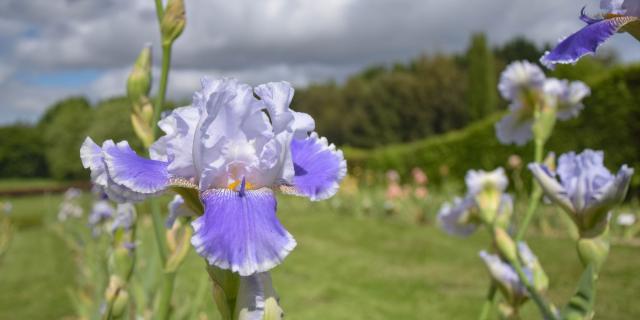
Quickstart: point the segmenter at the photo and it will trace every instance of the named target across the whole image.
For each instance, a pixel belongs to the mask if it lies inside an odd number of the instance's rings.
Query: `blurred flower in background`
[[[503,98],[510,102],[509,107],[509,113],[502,118],[495,126],[497,138],[502,144],[510,144],[523,145],[533,138],[533,126],[540,112],[549,109],[554,112],[558,119],[565,120],[577,116],[584,107],[581,102],[583,98],[590,94],[589,88],[581,81],[570,81],[551,78],[546,78],[542,70],[536,65],[527,61],[517,61],[510,64],[501,74],[498,88]]]
[[[621,213],[617,216],[616,221],[616,223],[621,226],[626,227],[627,227],[631,226],[635,224],[637,220],[636,216],[632,213]]]
[[[411,171],[414,182],[418,185],[425,186],[428,182],[428,178],[426,174],[421,168],[415,167]]]
[[[70,188],[64,193],[63,200],[59,206],[59,209],[57,217],[60,222],[65,221],[69,218],[80,218],[83,214],[83,210],[79,202],[79,198],[81,194],[80,190],[76,188]]]

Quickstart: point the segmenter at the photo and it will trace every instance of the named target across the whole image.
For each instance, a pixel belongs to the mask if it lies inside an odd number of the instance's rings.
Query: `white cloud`
[[[232,76],[253,84],[275,80],[287,80],[297,85],[334,78],[341,79],[350,73],[370,63],[390,63],[412,57],[424,52],[449,52],[465,49],[470,32],[485,31],[494,43],[501,43],[517,35],[524,35],[539,42],[552,42],[580,28],[583,23],[577,19],[582,3],[552,0],[487,0],[480,2],[461,0],[343,0],[308,1],[289,0],[186,0],[187,26],[183,35],[175,44],[169,94],[171,98],[189,97],[199,86],[201,76]],[[74,0],[40,1],[8,0],[0,3],[0,105],[4,115],[0,122],[8,122],[14,119],[34,119],[47,106],[67,94],[86,94],[93,100],[124,93],[124,82],[133,61],[144,44],[150,41],[154,43],[154,64],[159,65],[158,32],[152,0]],[[25,84],[16,79],[16,74],[80,70],[89,68],[105,71],[94,82],[71,87],[45,87]],[[624,50],[639,45],[629,37],[616,36],[606,47],[617,48],[625,60],[640,59],[639,50]],[[599,6],[593,1],[588,3],[588,12],[597,12]]]

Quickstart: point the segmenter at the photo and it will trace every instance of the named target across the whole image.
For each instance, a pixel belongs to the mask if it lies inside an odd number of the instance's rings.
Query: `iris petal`
[[[329,145],[324,137],[320,138],[315,132],[304,140],[294,139],[291,144],[291,150],[295,174],[293,180],[293,193],[299,195],[306,196],[315,201],[326,199],[334,195],[337,191],[341,180],[345,177],[347,169],[346,162],[341,150],[337,150],[333,144]]]
[[[191,241],[197,252],[207,260],[209,264],[238,273],[242,276],[246,276],[259,272],[265,272],[280,264],[294,247],[296,243],[292,236],[284,228],[276,217],[276,200],[273,192],[268,188],[256,190],[246,190],[243,197],[238,192],[227,189],[215,189],[204,192],[201,198],[205,208],[205,214],[193,222],[194,234]]]
[[[105,156],[105,162],[108,169],[109,175],[113,181],[134,191],[144,194],[154,194],[164,190],[167,186],[169,182],[169,176],[167,170],[167,163],[162,161],[152,160],[140,157],[130,147],[125,140],[116,144],[112,140],[107,140],[103,145],[103,149]]]
[[[598,47],[627,24],[639,20],[635,17],[623,16],[617,16],[612,18],[592,23],[566,38],[558,43],[556,47],[550,51],[546,52],[540,60],[542,64],[552,69],[555,64],[571,64],[575,63],[583,56],[589,54],[594,54]]]
[[[91,180],[97,187],[99,192],[103,192],[112,200],[119,203],[140,201],[145,199],[147,195],[135,191],[123,185],[117,183],[112,179],[111,175],[108,171],[107,165],[105,159],[105,153],[103,149],[95,143],[92,139],[87,137],[83,143],[80,150],[80,154],[83,166],[91,171]]]
[[[570,199],[565,188],[560,184],[546,166],[536,163],[532,163],[528,166],[534,177],[538,182],[544,191],[546,195],[568,212],[574,212],[575,210],[573,204]]]

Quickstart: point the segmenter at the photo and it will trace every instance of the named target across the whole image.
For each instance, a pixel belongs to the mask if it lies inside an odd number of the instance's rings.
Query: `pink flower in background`
[[[419,185],[426,185],[428,182],[428,178],[425,172],[421,169],[415,166],[412,170],[412,176],[414,180],[415,183]]]
[[[428,190],[427,188],[423,186],[418,186],[414,191],[414,196],[419,199],[425,199],[428,195]]]
[[[387,183],[398,183],[400,179],[400,177],[397,171],[395,170],[388,170],[385,174],[386,180],[387,178]]]
[[[522,158],[519,156],[515,154],[513,154],[509,156],[508,161],[508,166],[512,169],[517,169],[521,168],[522,164]]]
[[[396,200],[401,198],[404,196],[404,192],[402,187],[397,183],[393,182],[388,185],[385,196],[387,200]]]

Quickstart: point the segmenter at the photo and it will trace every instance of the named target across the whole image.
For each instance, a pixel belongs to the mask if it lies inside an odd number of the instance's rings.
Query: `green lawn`
[[[18,190],[34,188],[39,188],[58,187],[63,186],[68,184],[68,183],[50,179],[39,179],[0,179],[0,191],[9,190]]]
[[[298,246],[282,265],[273,271],[274,283],[281,297],[281,303],[289,319],[475,319],[487,287],[487,274],[477,254],[489,240],[482,231],[467,239],[451,238],[432,226],[419,226],[397,218],[359,217],[347,212],[334,212],[328,203],[310,203],[302,199],[282,197],[279,207],[280,219],[298,241]],[[10,248],[0,262],[0,319],[57,319],[74,316],[68,291],[73,288],[77,272],[70,249],[53,230],[59,196],[13,199],[13,219],[16,229]],[[640,306],[632,302],[640,292],[640,248],[618,245],[612,247],[608,263],[602,272],[598,290],[597,319],[640,319]],[[538,255],[551,279],[550,299],[561,305],[572,293],[581,269],[571,241],[533,236],[528,241]],[[175,299],[179,303],[194,298],[200,285],[207,281],[202,260],[192,252],[178,279]],[[148,257],[139,267],[145,273],[151,272],[155,257],[148,253],[153,247],[152,236],[143,233],[140,254]],[[203,311],[211,319],[218,319],[208,294],[203,297]],[[523,311],[523,319],[539,319],[534,306],[530,301]]]

